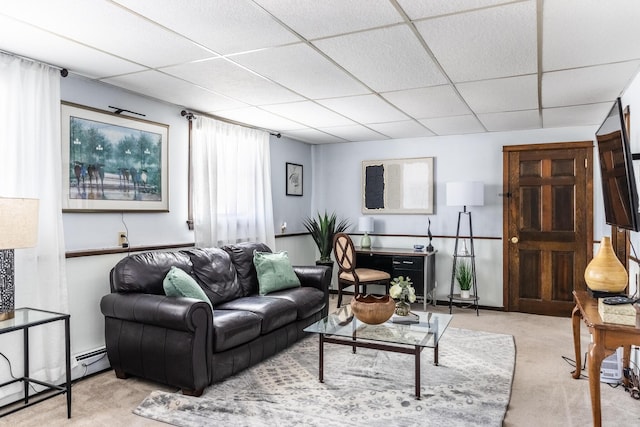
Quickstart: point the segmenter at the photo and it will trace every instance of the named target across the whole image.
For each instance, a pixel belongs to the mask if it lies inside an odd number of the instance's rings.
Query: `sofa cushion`
[[[238,280],[243,292],[243,296],[254,295],[258,293],[258,283],[256,270],[253,261],[253,255],[255,251],[264,252],[272,252],[268,246],[262,243],[246,242],[232,245],[228,245],[221,248],[229,254],[232,262],[235,266]]]
[[[295,287],[300,287],[300,282],[291,265],[286,251],[275,253],[255,251],[254,256],[254,263],[257,273],[260,295],[266,295],[272,292]]]
[[[235,268],[228,253],[222,249],[216,248],[195,248],[183,251],[190,257],[193,267],[193,273],[214,306],[234,299],[243,296],[242,290],[238,282]]]
[[[177,267],[172,266],[163,281],[163,287],[166,295],[172,297],[183,297],[194,298],[206,302],[213,308],[209,299],[196,280],[183,270]]]
[[[265,334],[296,320],[297,316],[297,306],[292,302],[283,298],[275,298],[268,296],[257,296],[244,297],[219,305],[216,309],[229,310],[238,310],[249,311],[261,317],[262,321],[261,328],[261,333]]]
[[[187,272],[192,272],[192,265],[190,259],[186,254],[179,252],[170,252],[148,252],[132,255],[125,258],[118,262],[111,272],[111,288],[112,292],[134,292],[164,295],[163,283],[164,279],[172,266],[176,266]]]
[[[220,352],[248,342],[260,336],[262,320],[260,316],[249,311],[235,310],[225,310],[215,309],[213,319],[214,330],[213,349],[214,352]]]
[[[281,298],[293,302],[297,308],[297,320],[304,319],[318,312],[321,312],[325,305],[324,292],[315,288],[309,287],[300,287],[274,292],[269,294],[269,297]]]

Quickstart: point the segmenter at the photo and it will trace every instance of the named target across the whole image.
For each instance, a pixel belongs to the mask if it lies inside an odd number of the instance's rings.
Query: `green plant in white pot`
[[[455,276],[460,288],[461,293],[460,294],[461,298],[470,298],[470,290],[472,286],[473,274],[472,269],[469,263],[464,261],[459,261],[456,266]]]

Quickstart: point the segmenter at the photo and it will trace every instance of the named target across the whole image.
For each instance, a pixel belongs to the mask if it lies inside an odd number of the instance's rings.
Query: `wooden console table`
[[[600,377],[600,370],[603,359],[615,352],[618,347],[623,347],[623,364],[625,368],[629,367],[631,345],[640,345],[640,328],[637,321],[636,326],[629,326],[603,322],[599,314],[597,302],[587,291],[573,291],[574,298],[576,305],[572,313],[572,319],[573,333],[576,362],[576,369],[573,374],[573,379],[578,379],[580,375],[581,346],[580,339],[580,317],[585,322],[592,336],[592,341],[589,347],[587,364],[588,370],[590,394],[592,407],[593,425],[597,427],[601,427]]]

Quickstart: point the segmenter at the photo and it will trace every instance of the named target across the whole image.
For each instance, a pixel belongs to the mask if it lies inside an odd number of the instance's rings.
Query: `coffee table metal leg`
[[[417,346],[415,346],[415,395],[417,400],[421,400],[420,389],[420,381],[421,375],[420,362],[420,358],[421,348]]]
[[[434,365],[437,366],[438,366],[438,344],[436,344],[434,348]]]
[[[324,340],[324,336],[323,334],[319,334],[319,382],[323,384],[323,362],[324,364],[323,355]]]

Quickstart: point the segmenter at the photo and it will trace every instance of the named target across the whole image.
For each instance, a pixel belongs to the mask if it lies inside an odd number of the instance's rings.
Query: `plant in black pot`
[[[350,226],[349,221],[345,219],[338,221],[335,212],[330,215],[325,211],[324,215],[318,213],[317,218],[306,218],[303,222],[304,227],[309,231],[320,253],[320,259],[315,263],[321,265],[327,265],[332,266],[331,254],[333,249],[333,239],[335,235],[340,232],[344,232]]]

